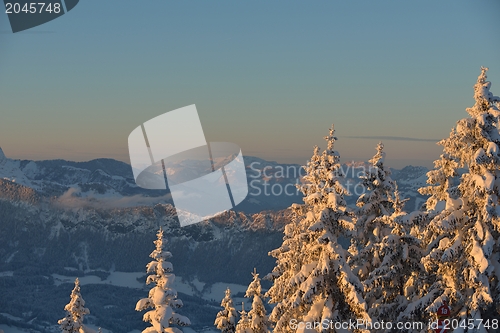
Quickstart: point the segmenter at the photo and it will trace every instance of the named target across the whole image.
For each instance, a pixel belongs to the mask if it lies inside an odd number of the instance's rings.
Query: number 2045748
[[[51,13],[55,13],[57,14],[61,12],[61,4],[57,2],[55,3],[34,2],[32,3],[26,3],[22,4],[18,3],[5,3],[6,11],[7,14],[11,14],[28,13],[32,14]]]

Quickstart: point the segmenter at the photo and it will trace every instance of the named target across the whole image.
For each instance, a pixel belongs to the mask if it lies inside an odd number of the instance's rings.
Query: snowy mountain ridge
[[[24,185],[29,187],[36,188],[36,185],[32,184],[31,182],[25,174],[20,168],[20,161],[12,160],[6,157],[3,151],[0,146],[0,178],[6,179],[13,182]]]
[[[161,190],[147,190],[140,188],[135,184],[130,166],[125,163],[110,159],[98,159],[85,162],[76,162],[61,160],[51,160],[37,161],[8,159],[2,151],[0,155],[0,178],[32,189],[40,196],[46,198],[58,198],[59,206],[65,204],[72,208],[83,207],[106,208],[122,208],[138,206],[153,206],[157,204],[173,204],[169,193]],[[285,209],[294,203],[302,203],[302,194],[295,188],[302,180],[303,168],[296,164],[281,164],[246,155],[244,159],[249,187],[249,195],[236,209],[251,214],[263,211]],[[425,184],[427,168],[408,166],[400,170],[393,170],[393,177],[398,183],[401,193],[411,198],[410,203],[415,206],[414,202],[419,196],[416,190]],[[361,171],[369,167],[366,162],[351,162],[342,166],[345,182],[351,183],[352,188],[360,182],[359,175]],[[168,166],[168,172],[173,174],[191,172],[190,170],[198,168],[195,161],[185,161],[178,164]],[[353,205],[356,199],[356,195],[347,198],[348,204]],[[4,197],[2,188],[0,186],[0,196]],[[218,165],[224,161],[216,161]]]

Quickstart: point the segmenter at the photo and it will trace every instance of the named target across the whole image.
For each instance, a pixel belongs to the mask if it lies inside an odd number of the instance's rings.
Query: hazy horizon
[[[122,158],[118,158],[107,156],[90,156],[86,159],[83,154],[79,156],[82,158],[77,159],[62,157],[57,155],[53,156],[46,156],[34,154],[32,156],[12,153],[4,148],[0,144],[0,148],[7,158],[15,160],[31,160],[36,161],[59,160],[64,160],[74,162],[86,162],[98,159],[112,159],[123,162],[130,165],[130,161],[128,157],[128,153]],[[423,166],[432,169],[433,165],[432,161],[426,164],[420,162],[420,160],[402,159],[391,158],[387,157],[385,164],[389,167],[396,169],[400,169],[406,166]],[[243,154],[244,157],[256,157],[271,162],[276,162],[280,164],[290,164],[305,165],[310,158],[311,157],[297,158],[298,157],[290,158],[273,159],[272,156],[267,157],[265,156],[260,156],[249,154]],[[373,157],[368,155],[366,158],[350,159],[342,157],[342,152],[338,152],[341,154],[341,163],[362,162],[366,162]],[[310,151],[312,156],[313,146]],[[324,144],[323,147],[321,145],[320,148],[324,148]],[[387,147],[387,146],[384,142],[384,146]]]

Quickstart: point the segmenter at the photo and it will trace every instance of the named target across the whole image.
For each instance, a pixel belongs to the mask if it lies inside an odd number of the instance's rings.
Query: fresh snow
[[[17,317],[7,313],[0,313],[0,315],[6,318],[14,321],[18,321],[21,322],[25,320],[22,318]]]
[[[247,288],[246,286],[236,284],[219,282],[212,285],[209,291],[203,294],[203,299],[208,300],[219,300],[223,298],[226,289],[228,288],[231,290],[232,294],[245,293]],[[235,298],[235,305],[241,304],[244,299],[239,297],[240,302],[236,302]]]
[[[0,324],[0,333],[32,333],[33,331],[26,329],[26,330],[21,328]]]
[[[110,273],[110,274],[106,280],[101,280],[98,276],[90,275],[79,277],[80,285],[97,284],[107,284],[120,287],[125,287],[137,289],[141,289],[144,287],[144,283],[137,281],[137,278],[143,277],[145,274],[141,272],[119,272],[115,271]],[[56,286],[60,285],[64,283],[73,283],[76,277],[72,277],[56,274],[52,274]]]
[[[473,257],[477,264],[479,269],[479,271],[482,275],[485,272],[488,267],[488,261],[485,257],[482,249],[478,241],[474,241],[473,243],[473,247],[471,251],[471,256]]]
[[[12,160],[6,157],[1,148],[0,149],[0,179],[5,179],[13,182],[18,184],[37,189],[35,188],[39,188],[33,184],[20,169],[20,162],[18,161]]]
[[[0,277],[12,277],[14,272],[12,271],[3,271],[5,272],[0,272]]]
[[[145,288],[145,283],[136,279],[146,276],[144,272],[124,272],[112,271],[106,280],[101,280],[100,277],[93,275],[87,275],[79,277],[80,285],[100,284],[104,284],[121,287],[125,287],[135,289],[141,289]],[[202,299],[210,301],[218,300],[222,298],[227,287],[228,287],[235,293],[244,293],[247,287],[243,285],[219,282],[212,285],[209,290],[201,294]],[[181,293],[191,296],[195,296],[203,291],[203,287],[205,287],[205,283],[196,278],[191,282],[187,282],[181,276],[176,276],[175,280],[172,286],[176,290]],[[68,276],[57,274],[52,274],[56,286],[67,283],[72,284],[77,277],[75,276]],[[247,299],[242,297],[234,299],[237,305],[243,302],[249,303]],[[5,276],[12,276],[14,272],[0,272],[0,277]]]

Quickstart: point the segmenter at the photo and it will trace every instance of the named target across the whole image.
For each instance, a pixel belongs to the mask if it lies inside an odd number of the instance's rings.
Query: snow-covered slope
[[[12,182],[34,188],[39,188],[31,182],[26,175],[20,168],[20,161],[12,160],[6,157],[2,149],[0,147],[0,178],[8,180]]]

